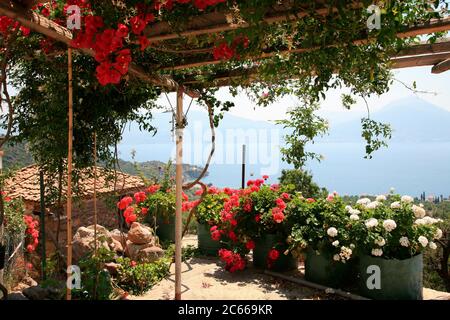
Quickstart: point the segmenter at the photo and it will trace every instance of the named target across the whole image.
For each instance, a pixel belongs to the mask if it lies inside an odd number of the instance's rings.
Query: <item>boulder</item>
[[[73,258],[76,262],[94,249],[94,225],[86,227],[80,227],[75,234],[73,241]],[[97,248],[104,248],[110,250],[109,245],[113,243],[113,239],[107,229],[97,224]]]
[[[47,299],[48,295],[48,294],[47,290],[38,285],[39,286],[34,286],[27,288],[23,290],[23,295],[27,298],[31,300],[43,300]]]
[[[122,245],[121,242],[120,242],[113,238],[111,244],[109,244],[110,249],[118,253],[123,253],[124,250]]]
[[[148,247],[138,251],[136,258],[137,261],[146,263],[150,263],[154,262],[158,260],[164,256],[164,251],[162,248],[155,246],[151,246],[153,247]]]
[[[18,291],[12,291],[14,292],[9,293],[7,297],[7,300],[29,300],[22,292]]]
[[[123,233],[118,229],[115,229],[111,231],[110,230],[110,234],[113,240],[115,240],[121,243],[124,241],[126,242],[127,238],[127,233],[123,232]],[[123,234],[123,236],[121,235]]]
[[[128,240],[135,244],[141,245],[144,244],[154,244],[154,235],[153,230],[149,227],[136,222],[132,223],[132,224],[128,233]]]
[[[146,248],[154,246],[151,244],[136,244],[128,240],[127,243],[127,247],[126,254],[129,258],[133,260],[137,260],[138,254],[138,252]]]

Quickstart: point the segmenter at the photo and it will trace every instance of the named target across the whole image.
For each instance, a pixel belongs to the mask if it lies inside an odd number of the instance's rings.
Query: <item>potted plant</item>
[[[426,248],[437,249],[434,241],[442,237],[442,232],[437,225],[441,220],[428,216],[422,206],[414,204],[413,198],[409,196],[390,195],[388,199],[384,196],[379,196],[374,202],[367,199],[359,200],[355,207],[361,212],[360,219],[356,221],[352,229],[352,237],[356,238],[359,257],[359,288],[362,294],[373,299],[387,299],[418,300],[422,299],[423,283],[423,258],[422,253]]]
[[[203,199],[196,207],[195,215],[198,223],[197,227],[198,239],[198,247],[201,252],[207,255],[217,255],[219,249],[221,248],[220,237],[215,231],[216,230],[221,218],[221,213],[224,207],[224,204],[229,197],[234,191],[230,189],[226,188],[222,191],[217,189],[218,188],[210,187]],[[203,193],[203,189],[198,190],[195,195],[200,195]]]
[[[291,198],[289,190],[277,185],[265,185],[266,175],[262,179],[252,180],[247,183],[248,187],[241,191],[241,195],[235,219],[238,223],[236,227],[236,233],[247,235],[245,241],[254,243],[253,254],[253,263],[255,267],[274,270],[275,271],[285,271],[297,268],[297,261],[290,251],[286,240],[289,234],[286,219],[287,212],[285,210]]]
[[[290,224],[292,224],[292,229],[289,242],[294,251],[298,253],[302,252],[306,253],[305,266],[305,279],[312,282],[332,287],[341,287],[351,280],[353,253],[355,246],[350,236],[351,221],[345,209],[345,205],[341,198],[335,193],[329,195],[326,199],[306,199],[301,196],[295,197],[290,203],[288,207]]]

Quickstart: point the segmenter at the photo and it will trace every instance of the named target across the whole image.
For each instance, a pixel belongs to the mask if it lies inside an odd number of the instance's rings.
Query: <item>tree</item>
[[[322,196],[326,196],[329,192],[324,188],[320,188],[313,180],[313,176],[306,171],[299,169],[295,169],[291,170],[283,170],[280,179],[280,183],[282,184],[295,186],[295,191],[301,192],[304,197],[309,198],[317,198]]]

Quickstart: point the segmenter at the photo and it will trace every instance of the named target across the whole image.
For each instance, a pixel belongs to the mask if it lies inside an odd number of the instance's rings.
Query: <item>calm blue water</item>
[[[367,193],[372,194],[387,193],[392,186],[398,192],[404,194],[418,195],[424,191],[428,194],[450,196],[450,143],[423,143],[407,144],[391,143],[388,148],[376,152],[372,159],[364,159],[364,143],[318,143],[309,147],[309,150],[322,154],[325,159],[321,162],[311,162],[306,166],[313,174],[318,184],[327,188],[331,191],[335,190],[342,194],[360,194]],[[220,187],[226,186],[239,187],[241,183],[241,166],[240,149],[231,145],[230,149],[218,146],[217,162],[210,167],[209,176],[204,180]],[[281,161],[277,146],[268,151],[264,149],[265,156],[247,157],[247,179],[260,176],[267,173],[270,177],[270,182],[277,182],[282,169],[290,167]],[[136,160],[145,161],[150,159],[166,161],[173,150],[173,145],[166,144],[150,145],[137,145],[124,145],[121,150],[123,159],[129,159],[129,153],[131,149],[135,149],[137,153]],[[185,155],[187,159],[193,160],[196,155],[196,150],[189,150],[187,146]],[[234,150],[233,161],[225,161],[226,150]],[[192,164],[204,165],[202,161],[188,161]],[[204,145],[202,152],[207,155],[208,146]]]

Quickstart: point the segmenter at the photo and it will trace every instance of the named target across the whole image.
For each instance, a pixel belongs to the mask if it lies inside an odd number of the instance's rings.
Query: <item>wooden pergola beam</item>
[[[397,38],[405,38],[428,34],[436,32],[445,32],[450,30],[450,17],[443,19],[436,19],[424,24],[419,25],[408,28],[404,31],[397,34]],[[204,59],[192,60],[186,63],[173,66],[162,67],[161,70],[180,70],[223,63],[223,61],[211,58],[209,59]],[[283,55],[309,52],[325,48],[323,47],[311,47],[309,48],[297,48],[286,50],[280,50],[265,52],[255,57],[251,57],[251,60],[265,59],[277,55]],[[365,45],[376,39],[370,38],[366,38],[364,39],[358,39],[352,42],[355,45]],[[433,48],[438,48],[440,47],[448,49],[448,45],[443,45],[435,44]],[[340,45],[338,44],[330,44],[328,48]],[[420,50],[426,50],[428,47],[424,47]]]
[[[250,27],[250,24],[244,21],[236,24],[230,23],[229,17],[233,12],[213,12],[198,16],[193,19],[186,25],[183,31],[176,33],[168,22],[159,22],[147,27],[144,34],[153,43],[185,37],[190,37],[237,30]],[[293,7],[291,0],[282,0],[280,4],[273,6],[264,17],[262,21],[267,24],[272,24],[284,22],[292,22],[303,18],[309,15],[309,7],[298,5]],[[337,8],[327,6],[325,1],[317,1],[314,12],[316,15],[325,16],[338,12]],[[359,1],[348,4],[353,9],[358,9],[363,8],[363,3]]]
[[[449,58],[441,62],[440,62],[433,66],[432,71],[433,74],[440,74],[449,70],[450,70],[450,56]]]
[[[442,39],[438,42],[430,44],[431,43],[421,43],[404,49],[399,52],[396,56],[397,57],[414,56],[419,55],[432,54],[439,53],[450,52],[450,38]]]

